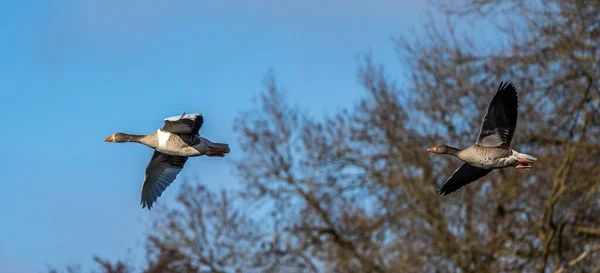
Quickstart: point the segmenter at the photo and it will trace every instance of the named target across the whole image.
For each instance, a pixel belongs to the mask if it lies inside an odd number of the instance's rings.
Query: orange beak
[[[435,146],[433,147],[431,147],[426,150],[429,152],[435,152],[436,148],[435,150]]]
[[[110,136],[104,139],[105,142],[113,142],[114,140],[114,139],[113,135]]]

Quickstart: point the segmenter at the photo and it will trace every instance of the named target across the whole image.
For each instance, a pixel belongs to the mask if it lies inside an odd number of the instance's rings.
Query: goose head
[[[122,133],[118,132],[120,133],[115,133],[108,137],[103,140],[106,142],[128,142],[130,138],[129,135]]]
[[[428,148],[427,151],[430,152],[440,154],[449,154],[451,153],[451,149],[449,146],[441,144],[438,144],[438,145]]]

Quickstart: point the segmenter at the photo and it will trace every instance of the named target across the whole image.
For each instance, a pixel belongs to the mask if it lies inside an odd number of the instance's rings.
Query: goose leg
[[[207,156],[216,157],[223,157],[230,152],[230,149],[228,144],[222,143],[212,143],[212,142],[208,144],[208,149],[206,153]]]
[[[224,149],[209,147],[207,152],[206,155],[212,157],[224,157],[226,152],[226,150]]]
[[[527,165],[519,164],[514,167],[517,169],[523,169],[527,170],[527,171],[531,169],[532,166],[531,165]]]

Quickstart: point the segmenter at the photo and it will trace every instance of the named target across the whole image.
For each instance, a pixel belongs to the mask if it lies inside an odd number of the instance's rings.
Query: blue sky
[[[290,99],[316,114],[350,105],[358,100],[363,92],[356,80],[357,55],[371,49],[376,61],[387,65],[390,73],[397,75],[402,72],[390,38],[420,24],[425,7],[422,1],[360,0],[254,1],[137,1],[108,0],[102,1],[59,0],[55,1],[0,1],[0,113],[4,120],[1,138],[3,146],[0,210],[0,268],[2,272],[41,272],[47,264],[62,266],[69,263],[80,263],[88,269],[92,264],[92,254],[111,259],[126,256],[128,249],[134,249],[133,259],[143,259],[143,238],[152,218],[159,212],[142,209],[139,203],[142,180],[153,150],[141,145],[104,143],[102,139],[117,131],[141,134],[149,133],[162,126],[163,118],[185,112],[202,112],[206,118],[201,133],[213,141],[231,143],[233,159],[239,151],[232,129],[233,118],[241,111],[252,107],[251,99],[260,93],[264,76],[272,67],[279,82],[286,90]],[[230,159],[201,157],[189,160],[179,176],[158,201],[158,206],[173,203],[179,184],[187,177],[195,177],[214,188],[235,186],[238,180],[232,173]]]

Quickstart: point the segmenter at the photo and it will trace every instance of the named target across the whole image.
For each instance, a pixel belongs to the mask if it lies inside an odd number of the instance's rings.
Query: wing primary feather
[[[513,84],[508,82],[501,82],[494,96],[490,102],[482,123],[480,131],[476,144],[487,147],[494,147],[509,148],[516,126],[518,115],[518,96],[515,88]]]
[[[447,195],[461,188],[466,185],[475,181],[483,177],[493,170],[491,169],[485,169],[473,166],[467,163],[463,163],[460,167],[453,172],[453,173],[442,186],[439,190],[435,191],[441,195]]]
[[[155,152],[146,169],[146,175],[142,189],[141,202],[143,208],[148,207],[149,211],[152,206],[162,194],[175,179],[187,160],[187,157],[172,156],[156,151]]]

